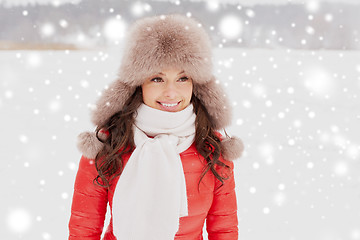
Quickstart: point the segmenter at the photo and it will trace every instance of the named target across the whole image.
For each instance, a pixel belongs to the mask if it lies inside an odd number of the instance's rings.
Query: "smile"
[[[168,104],[166,103],[161,103],[160,101],[160,104],[167,107],[171,107],[175,106],[179,104],[179,102],[175,103]]]
[[[157,102],[160,106],[160,110],[161,109],[165,111],[177,111],[179,107],[179,105],[181,102],[181,101],[174,103],[165,103],[157,101]]]

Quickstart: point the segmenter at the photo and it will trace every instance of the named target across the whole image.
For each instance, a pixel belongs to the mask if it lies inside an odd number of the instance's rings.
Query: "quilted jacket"
[[[229,176],[229,180],[225,180],[224,185],[220,188],[221,182],[213,175],[212,171],[208,171],[202,180],[198,190],[198,181],[206,163],[204,159],[197,151],[194,144],[180,154],[186,181],[188,204],[188,216],[180,218],[180,222],[178,231],[175,236],[175,240],[199,240],[203,239],[202,232],[205,221],[209,240],[238,240],[238,232],[237,205],[235,190],[235,185],[233,171],[233,162],[225,160],[221,157],[220,160],[232,168],[230,172],[221,167],[217,167],[217,170]],[[111,210],[112,208],[113,195],[119,177],[115,178],[110,184],[109,190],[93,183],[93,179],[98,175],[94,164],[94,160],[82,156],[80,162],[75,182],[70,221],[69,222],[69,240],[81,239],[92,240],[99,240],[102,233],[108,202]],[[112,229],[112,215],[103,238],[104,240],[115,240]],[[131,154],[130,153],[124,156],[124,163],[125,165]]]

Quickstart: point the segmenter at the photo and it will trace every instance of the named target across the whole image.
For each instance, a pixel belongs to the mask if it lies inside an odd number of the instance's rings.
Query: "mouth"
[[[172,103],[158,102],[157,100],[157,102],[161,108],[162,109],[166,111],[172,111],[177,110],[178,107],[181,101]]]

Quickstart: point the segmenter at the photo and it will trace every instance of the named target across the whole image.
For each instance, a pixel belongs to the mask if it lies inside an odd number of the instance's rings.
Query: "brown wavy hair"
[[[123,160],[124,155],[131,152],[135,149],[134,138],[132,127],[135,121],[136,113],[139,106],[143,103],[141,86],[140,85],[126,102],[122,110],[116,113],[112,116],[103,125],[96,127],[96,137],[105,145],[95,158],[95,166],[99,175],[93,180],[100,186],[108,188],[111,181],[122,173],[124,167]],[[231,168],[219,160],[222,148],[220,139],[215,133],[210,117],[201,101],[193,94],[191,100],[194,107],[194,111],[196,115],[195,126],[195,145],[198,152],[207,162],[199,180],[199,184],[209,169],[222,184],[223,186],[224,180],[228,179],[228,176],[223,176],[218,173],[215,168],[216,164],[229,170]],[[99,136],[99,133],[105,130],[108,136],[105,140]]]

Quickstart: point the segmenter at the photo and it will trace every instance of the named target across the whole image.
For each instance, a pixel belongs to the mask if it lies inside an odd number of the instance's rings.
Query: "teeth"
[[[170,107],[176,106],[178,103],[170,104],[161,103],[163,106]]]

